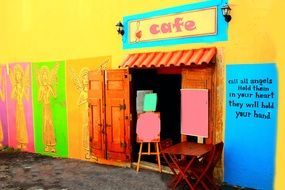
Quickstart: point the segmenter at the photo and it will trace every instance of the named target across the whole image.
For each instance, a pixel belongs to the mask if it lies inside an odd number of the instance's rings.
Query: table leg
[[[170,187],[172,186],[172,182],[173,184],[175,177],[176,179],[177,174],[175,170],[171,165],[171,163],[170,165],[171,160],[169,160],[169,154],[167,153],[162,153],[162,155],[165,161],[173,173],[173,175],[174,175],[170,181],[171,182],[168,182],[167,186]]]
[[[187,171],[195,159],[195,157],[191,158],[191,159],[187,165],[184,170],[179,165],[177,162],[178,159],[177,159],[175,155],[171,155],[171,154],[169,155],[175,165],[179,171],[179,172],[175,179],[174,180],[175,183],[174,184],[173,188],[177,188],[175,187],[179,184],[182,179],[183,178],[186,182],[190,188],[190,189],[194,190],[193,186],[192,185],[188,179],[186,175],[187,175]]]

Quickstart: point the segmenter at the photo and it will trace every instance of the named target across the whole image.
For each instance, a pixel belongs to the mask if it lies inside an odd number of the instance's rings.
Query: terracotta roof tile
[[[204,48],[198,49],[186,50],[167,52],[157,52],[143,53],[131,54],[125,59],[120,67],[125,68],[129,67],[130,68],[138,68],[147,67],[145,68],[154,67],[169,67],[176,66],[176,67],[185,65],[188,66],[192,64],[200,65],[203,64],[209,64],[215,55],[216,53],[216,49],[217,48],[214,47],[210,48]]]

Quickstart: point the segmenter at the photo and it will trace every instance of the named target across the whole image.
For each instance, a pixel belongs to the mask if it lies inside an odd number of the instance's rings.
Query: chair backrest
[[[210,151],[206,154],[205,153],[202,157],[201,155],[199,162],[203,169],[203,171],[201,175],[202,176],[206,175],[207,173],[211,172],[212,165],[214,160],[216,147],[214,146],[212,146]],[[194,165],[193,167],[195,167]]]
[[[211,170],[215,170],[214,169],[218,162],[221,158],[222,153],[224,145],[224,144],[225,143],[221,142],[214,145],[214,154],[213,159],[211,163]]]
[[[193,188],[195,189],[196,187],[200,182],[204,176],[209,176],[209,177],[213,175],[213,173],[214,169],[221,157],[222,152],[224,144],[225,143],[221,142],[217,144],[216,143],[213,147],[212,145],[211,151],[207,154],[209,155],[204,155],[205,157],[205,164],[203,168],[203,171],[195,183]]]
[[[172,139],[168,139],[170,138],[166,139],[162,141],[159,143],[160,147],[160,150],[163,150],[173,145],[173,143]]]

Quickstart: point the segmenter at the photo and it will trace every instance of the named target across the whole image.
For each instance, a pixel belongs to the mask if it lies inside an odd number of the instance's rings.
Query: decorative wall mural
[[[7,88],[8,94],[7,99],[8,107],[7,105],[8,111],[8,117],[9,135],[10,133],[9,140],[9,145],[15,148],[20,149],[24,151],[29,151],[34,152],[33,133],[33,120],[32,113],[31,90],[31,74],[30,63],[16,63],[9,65],[9,74],[7,78],[8,79],[7,84]]]
[[[42,66],[37,74],[38,85],[39,87],[38,97],[38,101],[42,104],[43,108],[43,116],[42,114],[43,122],[43,143],[45,147],[44,151],[49,152],[56,152],[55,145],[56,147],[56,141],[55,136],[54,125],[51,108],[50,101],[51,98],[56,98],[56,92],[55,90],[57,86],[57,78],[58,64],[57,63],[51,70],[46,66]]]
[[[274,184],[275,162],[275,156],[278,101],[278,78],[276,65],[274,63],[270,64],[247,64],[227,65],[226,98],[226,118],[225,141],[225,182],[236,185],[258,189],[272,189]]]
[[[25,151],[34,152],[59,157],[68,157],[94,161],[93,157],[90,153],[89,141],[88,112],[88,72],[91,70],[98,70],[110,68],[110,57],[98,57],[94,58],[68,61],[66,66],[65,62],[61,61],[30,63],[12,63],[7,66],[1,64],[0,77],[0,148],[6,145]],[[68,100],[66,104],[66,92],[68,97]],[[68,128],[67,125],[67,114],[68,116]],[[68,103],[68,110],[66,105]]]
[[[27,148],[28,140],[28,136],[26,122],[24,108],[23,104],[23,100],[29,100],[28,88],[31,86],[29,86],[30,82],[29,73],[30,70],[28,65],[24,72],[23,67],[17,64],[14,68],[14,72],[13,70],[10,71],[10,75],[9,75],[12,85],[12,90],[11,99],[14,99],[16,102],[16,109],[15,107],[16,113],[16,134],[17,148],[25,150]]]
[[[87,160],[94,160],[90,153],[89,138],[88,115],[88,72],[91,70],[98,70],[110,67],[110,57],[99,57],[97,58],[88,59],[72,60],[67,60],[67,92],[68,114],[69,128],[68,132],[70,141],[69,142],[69,157],[82,159]],[[78,118],[79,113],[80,113],[80,117]]]
[[[0,148],[4,147],[3,146],[3,142],[4,138],[2,126],[2,122],[0,119]],[[4,94],[1,88],[0,91],[0,97],[2,102],[4,99]]]
[[[82,139],[82,143],[83,147],[86,152],[85,158],[88,159],[90,159],[90,153],[89,138],[88,119],[88,93],[88,76],[89,68],[85,67],[83,67],[80,71],[79,75],[77,75],[73,69],[72,70],[72,66],[70,69],[72,77],[74,83],[74,87],[78,90],[79,95],[77,105],[78,106],[80,107],[82,120],[82,135],[83,135]]]
[[[33,63],[33,83],[34,89],[33,93],[35,121],[36,145],[36,152],[47,154],[54,156],[61,156],[66,157],[68,152],[67,147],[67,139],[66,135],[67,131],[66,116],[65,89],[65,66],[64,62],[48,62],[44,63]]]
[[[4,88],[5,90],[5,84],[4,75],[2,69],[2,67],[0,67],[1,68],[0,73],[0,95],[1,109],[2,107],[3,105],[3,110],[4,109],[4,105],[1,103],[5,101],[5,93]],[[0,149],[2,149],[4,144],[4,134],[2,118],[2,113],[1,111],[0,126]],[[4,114],[3,115],[4,117]]]

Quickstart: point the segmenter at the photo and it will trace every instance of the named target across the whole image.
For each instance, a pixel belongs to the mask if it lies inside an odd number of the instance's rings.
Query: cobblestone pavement
[[[145,170],[141,170],[138,174],[134,169],[107,166],[71,159],[57,159],[34,154],[18,152],[14,152],[0,151],[0,190],[29,190],[44,189],[55,190],[59,189],[78,190],[122,190],[126,189],[139,190],[156,190],[167,189],[166,184],[170,177],[169,175]]]
[[[0,150],[0,190],[161,190],[168,189],[166,185],[172,176],[165,174],[161,174],[157,172],[153,172],[148,170],[142,170],[142,168],[138,174],[134,169],[101,165],[89,162],[71,159],[63,159],[44,156],[38,154],[26,153],[7,149],[3,151]],[[221,190],[250,190],[246,188],[233,187],[226,184],[221,185]],[[179,189],[185,189],[185,187],[180,186]]]

